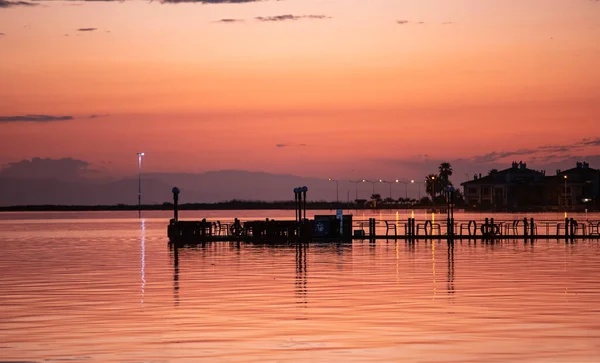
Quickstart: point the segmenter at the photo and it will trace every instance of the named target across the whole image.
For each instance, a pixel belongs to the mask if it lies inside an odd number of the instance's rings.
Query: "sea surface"
[[[139,220],[136,212],[57,213],[0,213],[0,362],[451,362],[600,362],[600,244],[598,240],[540,240],[533,243],[517,239],[493,243],[440,241],[409,243],[394,240],[356,241],[350,244],[270,245],[219,243],[178,250],[177,259],[167,243],[166,230],[170,212],[144,212]],[[182,211],[185,219],[234,219],[294,218],[294,211]],[[357,212],[358,218],[406,219],[411,211]],[[537,220],[561,220],[563,213],[532,215]],[[573,215],[573,218],[600,220],[600,215]],[[496,219],[520,219],[526,215],[496,215]],[[418,220],[432,217],[424,212],[414,211]],[[456,218],[466,220],[482,216],[457,214]]]

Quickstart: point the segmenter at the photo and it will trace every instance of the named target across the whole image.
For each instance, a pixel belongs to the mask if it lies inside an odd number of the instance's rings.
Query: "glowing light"
[[[411,218],[415,219],[413,218],[415,218],[415,214],[413,209],[411,212]]]

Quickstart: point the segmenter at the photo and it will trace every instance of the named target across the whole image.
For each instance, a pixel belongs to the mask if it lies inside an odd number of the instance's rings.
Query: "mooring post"
[[[523,221],[524,236],[526,237],[528,234],[529,227],[528,226],[528,222],[527,218],[524,218]]]
[[[302,190],[304,198],[304,220],[306,220],[306,203],[307,205],[306,194],[308,189],[305,185],[304,187],[303,185]]]
[[[534,222],[534,218],[530,218],[530,235],[533,236],[535,235]]]
[[[177,222],[178,220],[178,198],[180,191],[177,187],[173,187],[175,188],[172,188],[173,198],[174,210],[173,208],[174,214],[174,221]]]
[[[294,188],[293,193],[294,191],[295,213],[295,219],[297,223],[299,221],[298,214],[299,209],[298,206],[298,188]]]
[[[569,219],[567,218],[565,218],[565,238],[568,238],[569,234]]]
[[[570,218],[570,235],[572,238],[575,234],[575,226],[574,219],[572,218]]]
[[[486,238],[489,233],[489,217],[488,219],[486,216],[484,225],[482,227],[482,234],[486,236]]]

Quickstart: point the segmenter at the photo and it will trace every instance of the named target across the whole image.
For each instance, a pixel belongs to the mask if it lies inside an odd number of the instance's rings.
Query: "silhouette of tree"
[[[376,201],[377,204],[381,203],[382,199],[380,194],[372,194],[371,197],[372,200]]]
[[[386,204],[390,205],[395,203],[396,201],[392,198],[388,197],[383,200],[383,204]]]
[[[426,193],[430,195],[432,199],[442,191],[442,186],[439,175],[431,174],[426,177]]]
[[[492,169],[488,171],[488,175],[492,175],[498,172],[498,169]]]
[[[439,169],[439,176],[441,188],[440,191],[445,189],[452,184],[449,179],[449,177],[453,175],[453,170],[449,162],[444,162],[440,164]]]

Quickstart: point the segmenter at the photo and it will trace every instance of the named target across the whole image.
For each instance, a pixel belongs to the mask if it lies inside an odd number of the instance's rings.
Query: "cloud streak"
[[[215,22],[217,23],[237,23],[244,22],[244,20],[243,19],[239,19],[223,18],[225,19],[221,19],[217,21]]]
[[[308,144],[301,143],[301,144],[283,143],[279,143],[275,145],[278,148],[295,147],[306,147],[307,145]]]
[[[30,7],[37,6],[40,4],[24,1],[16,1],[0,0],[0,8],[4,8],[21,7],[19,6],[26,7]]]
[[[287,14],[283,15],[280,15],[264,17],[256,17],[255,19],[262,22],[276,22],[291,21],[295,21],[303,19],[331,19],[331,17],[324,15],[298,15]]]
[[[97,28],[80,28],[78,29],[77,30],[77,31],[82,32],[92,32],[97,30]]]
[[[108,114],[93,114],[89,116],[89,119],[103,118],[111,116]]]
[[[25,115],[21,116],[0,116],[0,123],[26,122],[30,122],[43,123],[49,122],[64,121],[73,120],[73,116],[62,116],[40,115]]]

